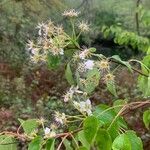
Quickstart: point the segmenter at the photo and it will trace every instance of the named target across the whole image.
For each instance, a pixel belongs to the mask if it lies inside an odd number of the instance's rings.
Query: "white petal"
[[[87,98],[86,103],[87,105],[91,105],[91,101],[88,99]]]
[[[94,61],[90,60],[87,60],[85,63],[85,68],[90,70],[93,69],[94,65]]]
[[[49,134],[50,132],[50,130],[47,126],[44,130],[45,135]]]

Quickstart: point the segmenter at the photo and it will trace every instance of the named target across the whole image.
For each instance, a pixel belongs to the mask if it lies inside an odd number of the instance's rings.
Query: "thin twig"
[[[149,104],[148,106],[150,106],[150,102],[150,100],[146,100],[148,101],[140,102],[133,102],[129,104],[123,105],[125,106],[121,108],[121,109],[112,121],[107,130],[109,130],[119,116],[124,115],[128,113],[132,110],[134,110],[142,107],[148,104]],[[134,105],[137,104],[139,105]]]
[[[67,135],[63,137],[61,142],[58,147],[57,150],[61,150],[60,149],[64,141],[69,135],[68,133]]]
[[[7,145],[16,144],[20,142],[12,142],[10,143],[5,143],[1,144],[0,142],[0,145]]]
[[[137,105],[134,106],[134,104],[129,105],[124,112],[123,111],[121,115],[125,115],[129,113],[129,112],[142,107],[146,107],[145,106],[148,107],[150,106],[150,101],[144,101],[146,102],[142,102]],[[148,106],[146,106],[146,105],[147,105]]]

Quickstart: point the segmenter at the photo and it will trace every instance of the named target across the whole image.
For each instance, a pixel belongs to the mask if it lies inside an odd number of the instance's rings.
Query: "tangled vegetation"
[[[134,48],[144,51],[144,55],[143,60],[131,59],[124,61],[117,55],[107,57],[100,53],[97,53],[97,49],[93,47],[85,47],[80,46],[79,40],[82,35],[88,36],[88,32],[93,28],[85,21],[78,21],[79,12],[73,9],[65,11],[62,15],[68,20],[71,32],[67,30],[61,25],[56,24],[50,20],[41,23],[37,25],[38,35],[35,40],[29,40],[27,46],[28,52],[32,64],[38,64],[42,65],[46,64],[49,69],[54,70],[63,64],[66,66],[65,75],[66,79],[71,86],[62,97],[64,109],[62,108],[61,112],[53,110],[51,120],[44,118],[39,118],[23,120],[24,119],[19,118],[20,125],[17,130],[17,132],[4,131],[0,133],[0,150],[7,149],[17,150],[17,141],[21,141],[25,142],[29,150],[49,150],[58,149],[56,150],[65,149],[70,150],[74,149],[81,150],[88,150],[92,149],[105,150],[143,150],[143,143],[134,130],[130,129],[127,122],[123,116],[132,110],[150,105],[149,96],[150,98],[150,47],[149,40],[132,32],[124,31],[119,27],[103,27],[102,31],[105,37],[114,36],[114,41],[120,45],[130,45]],[[120,71],[119,70],[124,67],[127,69],[129,73],[134,75],[138,74],[137,86],[141,92],[140,97],[141,101],[133,101],[131,102],[126,99],[120,99],[118,95],[117,82],[117,78],[115,73]],[[113,98],[110,105],[102,104],[97,104],[91,101],[91,97],[99,83],[103,84],[106,90],[113,95]],[[143,121],[146,127],[149,131],[150,123],[150,110],[148,109],[143,112]],[[66,104],[71,111],[66,112],[65,108]]]

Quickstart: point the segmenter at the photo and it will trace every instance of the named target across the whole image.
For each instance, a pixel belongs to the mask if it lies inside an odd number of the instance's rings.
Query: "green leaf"
[[[107,84],[107,88],[110,93],[116,97],[118,97],[117,94],[115,84],[113,81],[107,81],[106,86]]]
[[[99,125],[97,118],[94,117],[94,116],[90,116],[86,118],[83,124],[84,133],[86,140],[90,143],[88,144],[92,144],[94,142],[95,138]]]
[[[113,142],[112,146],[112,150],[132,150],[130,141],[127,135],[126,134],[122,134],[117,137],[116,138]]]
[[[102,126],[109,126],[114,119],[117,114],[114,110],[114,109],[106,105],[102,104],[101,104],[99,105],[98,105],[93,113],[93,114],[98,120],[99,121],[104,125]],[[118,119],[117,117],[115,123],[116,121],[118,125],[123,127],[126,128],[126,124],[123,119],[119,116]]]
[[[100,129],[100,127],[97,133],[96,140],[97,145],[99,149],[100,150],[111,150],[112,142],[111,137],[108,132],[104,129]]]
[[[58,67],[60,64],[60,60],[61,60],[59,56],[55,56],[48,54],[47,57],[47,64],[50,69],[54,69],[58,68]]]
[[[150,110],[146,110],[143,115],[143,121],[147,129],[149,129],[150,123]]]
[[[102,126],[102,127],[106,128],[110,127],[109,126],[112,122],[117,114],[112,107],[112,110],[111,107],[108,106],[103,104],[99,104],[101,105],[98,105],[93,113],[93,114],[98,120]],[[120,127],[127,129],[127,126],[125,121],[119,116],[118,117],[111,126],[108,131],[111,136],[112,139],[115,139],[118,134]]]
[[[94,69],[88,71],[86,79],[85,89],[84,87],[85,92],[89,93],[93,92],[98,85],[99,83],[100,78],[100,74],[98,70],[99,69],[94,68]]]
[[[12,137],[5,135],[1,135],[0,138],[0,150],[17,150],[17,146],[15,142],[16,142]]]
[[[38,136],[36,137],[29,143],[28,150],[41,150],[42,138]]]
[[[70,85],[73,85],[74,83],[73,75],[70,67],[70,63],[68,63],[66,68],[65,75],[65,76],[67,80]]]
[[[76,39],[72,41],[74,45],[78,48],[81,46],[79,44],[76,40]]]
[[[116,115],[116,113],[112,110],[114,109],[109,109],[110,107],[106,105],[102,104],[98,105],[93,113],[93,115],[97,118],[98,118],[99,121],[105,125],[109,125],[115,117]]]
[[[113,142],[114,140],[119,134],[119,128],[120,130],[118,123],[116,123],[116,122],[112,124],[108,131],[108,132],[110,135]]]
[[[116,60],[127,67],[130,72],[134,72],[132,70],[131,64],[130,66],[129,62],[123,61],[121,59],[118,55],[115,55],[111,57]]]
[[[77,150],[89,150],[85,147],[81,146],[82,147],[77,148]]]
[[[147,55],[150,55],[150,46],[147,51]]]
[[[142,61],[143,65],[141,65],[142,68],[142,72],[148,75],[149,75],[150,71],[150,55],[148,55],[144,57]],[[146,65],[147,68],[145,68]],[[148,67],[149,71],[147,69]],[[145,66],[144,67],[144,65],[145,65]]]
[[[87,141],[84,134],[84,131],[83,130],[77,133],[79,134],[76,136],[78,136],[78,140],[82,143],[82,145],[88,149],[89,150],[90,150],[90,145]]]
[[[138,137],[137,136],[134,131],[127,131],[126,134],[127,135],[129,139],[131,144],[132,150],[143,150],[143,145],[141,139]]]
[[[26,134],[30,134],[35,130],[38,128],[38,123],[36,119],[29,119],[25,121],[21,119],[17,119],[20,121],[21,125],[22,126],[24,131]]]
[[[142,72],[148,76],[149,77],[147,77],[140,75],[139,74],[138,81],[138,86],[140,90],[141,91],[142,91],[144,96],[147,97],[149,97],[150,95],[150,89],[149,91],[150,87],[150,55],[149,55],[145,57],[144,56],[143,62],[142,60],[143,65],[141,65],[142,68]],[[147,68],[145,68],[146,65]],[[149,72],[148,70],[149,68]]]
[[[126,100],[118,99],[119,100],[115,100],[113,104],[114,109],[117,114],[121,109],[123,106],[127,104],[127,101]]]
[[[150,87],[150,74],[149,77],[145,77],[141,75],[138,77],[138,86],[140,90],[141,91],[142,91],[144,96],[147,97],[149,97],[150,95],[150,89],[149,91]]]
[[[68,48],[66,50],[65,48],[64,54],[66,58],[72,58],[73,54],[77,51],[77,49],[71,48],[72,49]]]
[[[48,139],[46,143],[46,150],[54,150],[55,140],[56,139]]]
[[[73,150],[73,148],[71,146],[71,142],[69,140],[65,139],[63,142],[64,145],[66,150]]]

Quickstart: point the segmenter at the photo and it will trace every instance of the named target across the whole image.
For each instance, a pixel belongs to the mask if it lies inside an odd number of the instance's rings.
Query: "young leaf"
[[[25,121],[21,119],[17,119],[20,121],[21,125],[22,126],[24,131],[26,134],[31,134],[36,128],[37,130],[38,124],[38,123],[36,119],[29,119]]]
[[[129,139],[127,135],[126,134],[122,134],[117,137],[116,138],[113,142],[112,146],[112,150],[132,150],[131,144]]]
[[[90,50],[88,51],[92,52],[96,52],[96,48],[92,47],[88,49]]]
[[[88,71],[87,76],[85,87],[84,91],[85,89],[85,92],[89,93],[93,92],[98,85],[99,83],[100,78],[100,74],[98,70],[95,68],[93,69]]]
[[[0,150],[17,150],[17,146],[14,139],[12,137],[5,135],[1,135],[0,138]]]
[[[41,148],[42,138],[38,136],[36,137],[29,143],[28,150],[41,150]]]
[[[84,132],[85,137],[89,144],[92,144],[94,142],[96,135],[99,125],[97,118],[93,117],[95,116],[89,116],[91,117],[87,117],[84,122],[83,126]]]
[[[74,83],[73,75],[70,67],[70,64],[68,63],[66,68],[65,75],[65,76],[67,80],[70,85],[73,85]]]
[[[99,149],[100,150],[111,150],[112,142],[111,137],[108,132],[104,129],[99,128],[99,129],[96,136],[96,142],[97,146]]]
[[[150,110],[146,110],[143,115],[143,121],[147,129],[149,129],[150,123]]]

